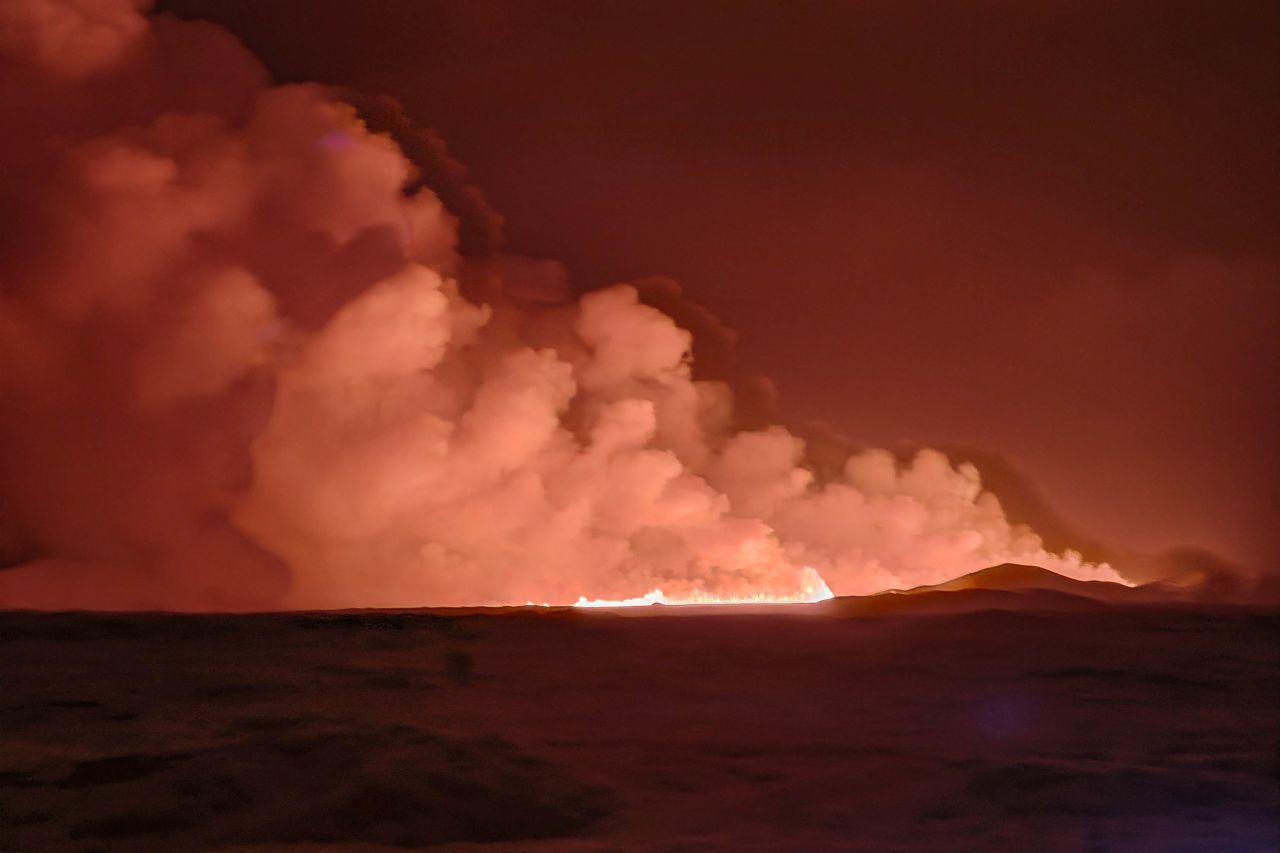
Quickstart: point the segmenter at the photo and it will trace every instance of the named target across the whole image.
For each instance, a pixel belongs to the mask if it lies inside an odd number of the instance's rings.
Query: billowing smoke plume
[[[805,566],[814,567],[838,595],[937,582],[1002,561],[1033,563],[1079,578],[1117,578],[1111,568],[1045,552],[1036,533],[1010,523],[973,468],[926,449],[905,463],[882,450],[860,451],[819,481],[797,436],[738,416],[729,384],[694,377],[690,333],[623,284],[571,301],[556,265],[496,255],[466,259],[457,251],[459,222],[390,137],[372,133],[352,107],[321,86],[269,86],[257,62],[226,34],[207,25],[148,18],[128,0],[9,0],[0,7],[0,96],[7,122],[0,214],[13,224],[0,243],[0,364],[3,380],[3,546],[7,562],[26,564],[0,573],[0,603],[26,606],[232,608],[555,602],[636,596],[659,586],[669,594],[794,593]]]

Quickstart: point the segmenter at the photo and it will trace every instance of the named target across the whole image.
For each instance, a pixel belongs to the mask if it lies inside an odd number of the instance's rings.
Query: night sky
[[[805,3],[396,2],[319,4],[302,0],[167,0],[161,10],[213,20],[238,35],[280,81],[317,80],[399,100],[414,123],[438,131],[504,222],[504,250],[563,261],[578,291],[650,275],[668,275],[737,332],[741,369],[772,378],[787,422],[823,419],[857,445],[929,444],[1002,456],[1073,528],[1123,551],[1197,545],[1254,568],[1274,567],[1280,555],[1272,522],[1280,493],[1275,435],[1278,422],[1277,168],[1280,133],[1280,10],[1272,3],[967,3]]]

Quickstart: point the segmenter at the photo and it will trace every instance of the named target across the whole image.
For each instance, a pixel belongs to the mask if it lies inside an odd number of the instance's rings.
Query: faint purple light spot
[[[341,130],[334,129],[321,136],[317,143],[323,147],[332,150],[340,150],[348,148],[353,145],[354,141],[348,134]]]

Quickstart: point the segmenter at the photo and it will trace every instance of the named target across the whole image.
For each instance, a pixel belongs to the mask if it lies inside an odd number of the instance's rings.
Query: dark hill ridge
[[[984,569],[935,585],[918,587],[903,591],[908,594],[918,594],[926,592],[948,592],[973,589],[1010,591],[1021,590],[1047,590],[1110,601],[1125,597],[1133,592],[1132,588],[1119,583],[1103,581],[1080,581],[1040,567],[1011,563],[1004,563]]]
[[[1044,611],[1073,611],[1090,610],[1112,603],[1135,603],[1169,599],[1166,594],[1154,588],[1131,588],[1119,583],[1096,581],[1079,581],[1039,567],[1010,563],[1006,563],[977,571],[940,584],[897,590],[861,597],[838,597],[822,605],[842,615],[858,616],[899,614],[908,615],[959,613],[981,610]]]
[[[935,615],[966,613],[989,610],[1020,611],[1075,611],[1092,610],[1107,607],[1100,599],[1041,589],[1011,590],[987,589],[963,589],[954,591],[888,592],[871,596],[838,598],[816,605],[844,616]]]

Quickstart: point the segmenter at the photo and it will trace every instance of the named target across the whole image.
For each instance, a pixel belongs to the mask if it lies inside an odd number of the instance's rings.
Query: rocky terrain
[[[437,845],[455,849],[606,850],[925,850],[1260,851],[1277,849],[1280,617],[1262,609],[1117,603],[1010,583],[1003,589],[930,590],[783,608],[638,608],[614,611],[539,609],[226,615],[0,613],[0,848],[7,850],[375,849]]]

